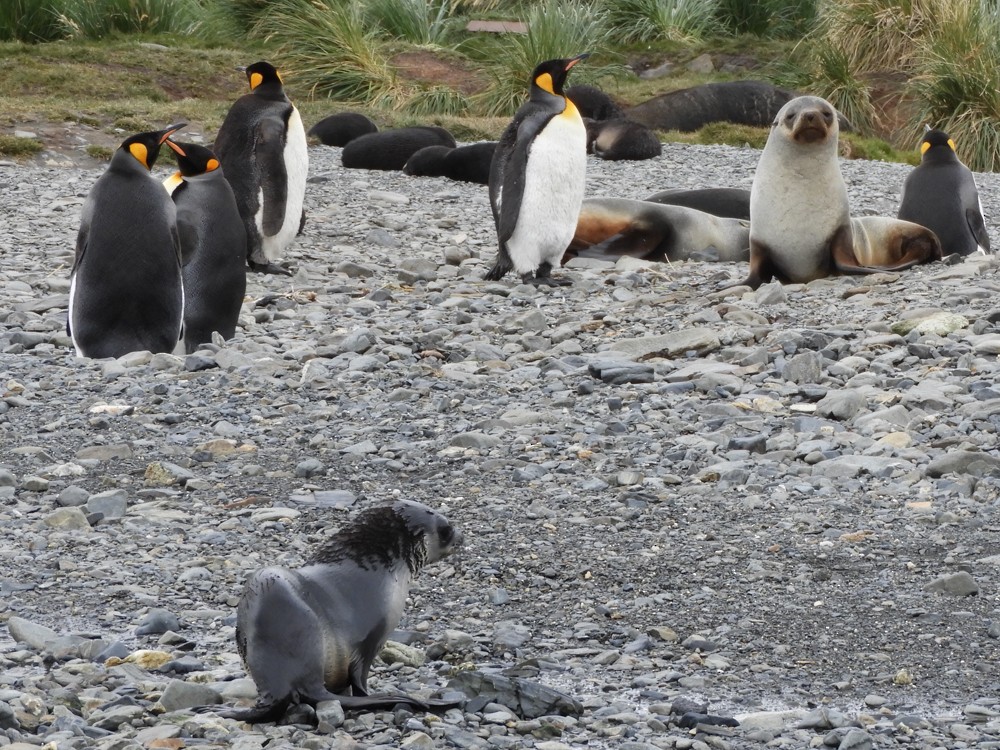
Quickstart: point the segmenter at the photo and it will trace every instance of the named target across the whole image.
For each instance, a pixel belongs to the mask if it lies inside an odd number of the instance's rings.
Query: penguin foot
[[[252,260],[248,260],[249,269],[254,272],[263,274],[292,276],[295,272],[286,265],[278,263],[258,263]]]

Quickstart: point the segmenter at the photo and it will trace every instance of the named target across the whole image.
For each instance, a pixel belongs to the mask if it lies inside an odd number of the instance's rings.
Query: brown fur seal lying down
[[[748,256],[749,240],[749,222],[717,217],[691,208],[619,198],[590,198],[583,202],[575,234],[562,262],[575,257],[602,258],[612,260],[625,255],[651,261],[676,261],[693,259],[729,261],[745,260]]]
[[[671,189],[658,192],[644,199],[647,201],[693,208],[716,216],[740,219],[749,221],[750,190],[734,188],[701,188],[699,189]]]
[[[758,163],[750,197],[750,274],[741,284],[756,288],[775,277],[783,282],[803,283],[837,274],[862,274],[888,270],[900,270],[932,258],[933,250],[925,243],[907,243],[905,252],[893,259],[894,241],[884,225],[873,229],[876,241],[867,245],[865,263],[856,254],[846,189],[838,161],[838,119],[835,109],[822,98],[807,96],[790,100],[778,113]]]
[[[238,650],[258,690],[258,702],[251,708],[218,710],[220,716],[254,722],[278,720],[290,705],[338,699],[345,709],[376,709],[404,703],[419,709],[456,706],[456,702],[424,700],[404,695],[368,695],[367,683],[370,667],[387,639],[398,624],[413,576],[425,565],[443,558],[462,544],[462,536],[441,514],[417,502],[401,501],[367,509],[333,535],[302,568],[269,567],[254,573],[248,580],[238,607],[236,637]],[[202,706],[199,712],[216,711],[215,706]]]

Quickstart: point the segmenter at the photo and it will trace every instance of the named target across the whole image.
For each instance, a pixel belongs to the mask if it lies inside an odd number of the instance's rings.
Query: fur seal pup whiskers
[[[412,578],[425,565],[435,562],[461,546],[462,536],[443,515],[417,502],[401,501],[365,510],[336,533],[300,568],[269,567],[250,575],[238,606],[236,633],[237,649],[258,689],[258,701],[252,708],[218,710],[220,716],[254,722],[278,720],[290,705],[338,699],[345,709],[371,709],[405,703],[419,709],[456,706],[454,701],[423,700],[402,694],[368,695],[367,680],[372,663],[400,619]],[[217,711],[215,706],[201,706],[199,712]]]

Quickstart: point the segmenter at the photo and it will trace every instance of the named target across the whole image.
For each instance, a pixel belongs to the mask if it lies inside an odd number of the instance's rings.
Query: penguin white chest
[[[278,232],[272,236],[262,235],[262,249],[270,262],[280,258],[298,232],[301,220],[308,167],[308,153],[305,131],[298,111],[294,106],[288,120],[283,158],[285,168],[286,190],[286,201],[283,222]],[[263,189],[260,196],[261,210],[256,217],[258,228],[262,228]]]
[[[557,267],[575,232],[584,194],[586,166],[586,130],[579,115],[571,116],[564,114],[552,118],[533,140],[527,156],[522,197],[514,232],[506,244],[515,271],[521,275],[535,272],[543,262]]]

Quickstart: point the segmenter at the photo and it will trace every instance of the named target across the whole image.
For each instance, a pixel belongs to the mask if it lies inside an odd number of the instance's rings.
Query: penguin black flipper
[[[985,252],[991,252],[990,241],[986,228],[984,218],[980,210],[976,209],[966,209],[966,218],[970,229],[980,248]]]
[[[261,177],[260,183],[263,194],[263,204],[262,231],[265,236],[273,236],[280,231],[284,223],[287,198],[287,176],[284,158],[286,123],[273,116],[261,120],[257,125],[255,152],[258,161],[257,168]]]

